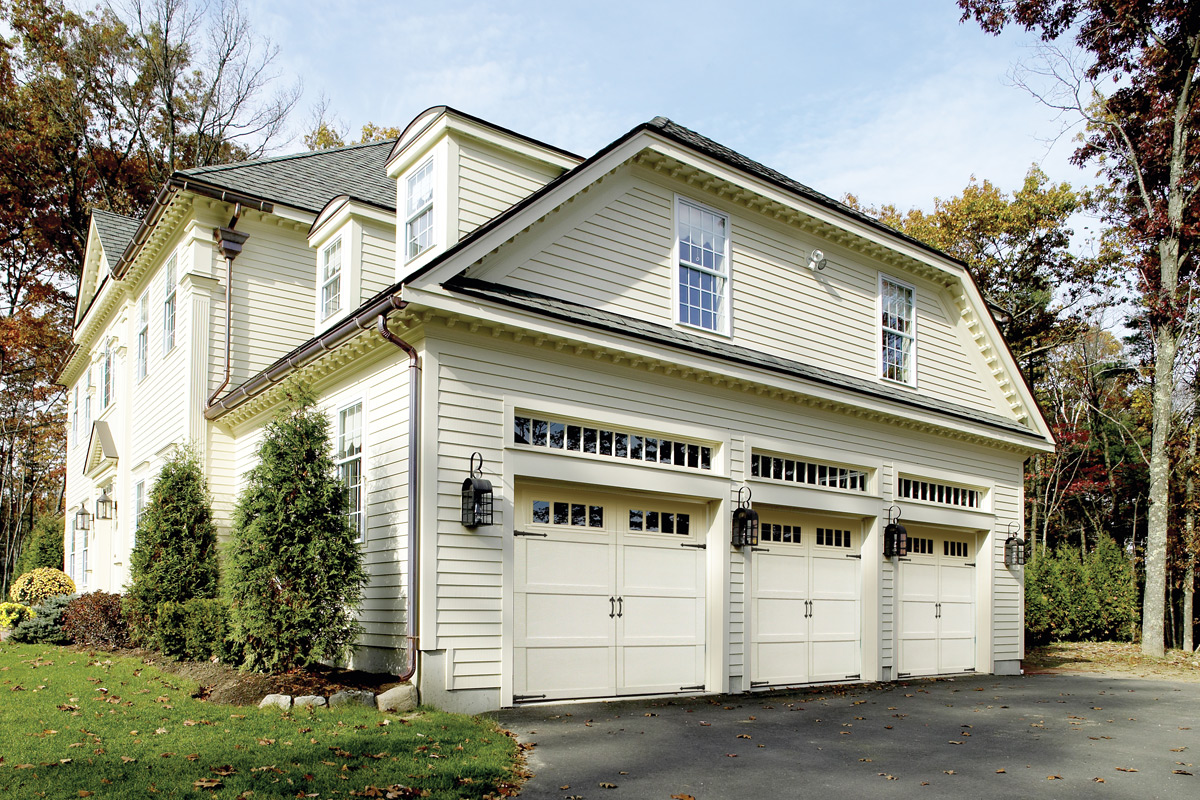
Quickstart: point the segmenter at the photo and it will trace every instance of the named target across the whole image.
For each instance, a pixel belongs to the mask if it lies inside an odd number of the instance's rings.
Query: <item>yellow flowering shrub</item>
[[[30,606],[40,605],[48,598],[60,595],[69,595],[75,593],[76,587],[71,578],[63,571],[48,567],[44,567],[27,572],[16,579],[10,589],[10,598],[15,602]]]
[[[33,609],[19,603],[5,602],[0,604],[0,629],[12,629],[25,620],[33,616]]]

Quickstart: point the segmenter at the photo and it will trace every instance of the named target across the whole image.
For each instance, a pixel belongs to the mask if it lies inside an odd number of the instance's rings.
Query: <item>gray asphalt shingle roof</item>
[[[474,279],[456,278],[444,284],[446,288],[466,295],[489,300],[569,322],[637,338],[704,355],[714,355],[725,360],[852,391],[861,395],[941,414],[1040,439],[1039,435],[1020,423],[1006,417],[961,406],[932,397],[895,392],[872,382],[721,341],[694,335],[651,322],[636,319],[516,288]]]
[[[92,209],[92,215],[109,270],[113,270],[120,257],[132,240],[141,222],[139,219],[126,216],[102,209]]]
[[[396,202],[396,183],[386,176],[386,161],[395,140],[364,144],[192,169],[177,173],[181,178],[198,180],[210,185],[315,213],[320,212],[332,198],[342,195],[394,210]]]

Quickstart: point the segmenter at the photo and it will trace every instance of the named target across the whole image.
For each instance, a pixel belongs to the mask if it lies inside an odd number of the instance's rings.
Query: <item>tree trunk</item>
[[[1185,483],[1185,522],[1184,527],[1186,564],[1183,591],[1183,649],[1187,652],[1193,652],[1195,648],[1193,635],[1194,619],[1194,601],[1195,567],[1197,543],[1195,537],[1196,499],[1195,488],[1197,441],[1200,431],[1200,387],[1196,387],[1196,404],[1194,409],[1188,447],[1187,476]]]
[[[1170,466],[1168,441],[1172,418],[1172,400],[1175,359],[1178,342],[1174,326],[1161,323],[1155,332],[1156,351],[1152,408],[1152,435],[1150,461],[1149,503],[1146,546],[1142,630],[1142,653],[1161,657],[1164,653],[1164,633],[1166,589],[1166,575]]]

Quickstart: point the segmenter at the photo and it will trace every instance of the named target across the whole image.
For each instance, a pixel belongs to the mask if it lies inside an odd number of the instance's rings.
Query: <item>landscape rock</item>
[[[275,694],[267,694],[260,702],[258,707],[261,708],[275,707],[286,710],[291,708],[293,702],[291,695]]]
[[[376,698],[377,710],[384,711],[405,712],[413,709],[418,705],[417,689],[411,684],[402,684],[379,694]]]
[[[297,707],[322,707],[328,704],[325,697],[314,695],[300,696],[294,699],[294,705]]]
[[[328,702],[331,707],[350,705],[361,705],[374,708],[376,705],[376,698],[373,692],[361,690],[343,690],[331,695]]]

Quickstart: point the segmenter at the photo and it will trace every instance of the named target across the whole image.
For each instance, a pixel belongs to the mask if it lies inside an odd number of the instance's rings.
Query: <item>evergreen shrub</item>
[[[62,619],[64,612],[74,595],[58,595],[49,598],[42,604],[34,608],[32,616],[18,625],[13,631],[11,637],[13,641],[23,643],[70,644],[72,639],[63,632]]]
[[[20,575],[42,567],[47,567],[61,570],[64,565],[64,543],[65,519],[62,515],[42,514],[37,517],[14,566],[13,574]]]
[[[10,588],[10,600],[29,606],[37,606],[54,596],[74,594],[76,588],[74,582],[66,573],[59,569],[48,567],[41,567],[21,575],[13,583]]]
[[[1128,558],[1110,537],[1102,535],[1093,551],[1085,554],[1077,548],[1065,545],[1049,552],[1036,547],[1024,569],[1026,644],[1039,645],[1055,641],[1095,641],[1112,640],[1129,641],[1137,629],[1139,612],[1132,568]]]
[[[25,605],[18,603],[4,602],[0,604],[0,629],[10,629],[14,627],[32,616],[32,609]]]
[[[195,598],[211,599],[217,596],[219,570],[216,529],[212,520],[211,502],[196,452],[191,447],[178,447],[166,462],[152,488],[142,513],[130,559],[131,571],[124,602],[125,612],[133,642],[160,650],[157,612],[161,603],[184,603]]]
[[[348,496],[331,457],[328,419],[315,406],[315,399],[305,387],[293,384],[291,401],[266,427],[255,465],[236,508],[229,551],[226,590],[230,599],[231,637],[244,655],[246,668],[279,672],[319,661],[342,660],[361,629],[353,613],[367,580],[355,534],[347,518]]]
[[[122,597],[116,594],[97,591],[76,596],[67,604],[62,616],[62,631],[78,645],[108,649],[128,646],[130,642],[128,628],[122,610]]]
[[[181,660],[197,661],[218,658],[224,661],[235,661],[227,643],[229,632],[229,611],[227,603],[221,599],[195,598],[184,603],[166,602],[159,604],[157,613],[160,648],[165,655]]]

